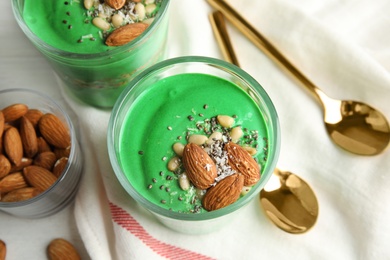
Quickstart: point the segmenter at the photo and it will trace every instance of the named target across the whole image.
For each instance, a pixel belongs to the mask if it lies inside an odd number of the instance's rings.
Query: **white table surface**
[[[369,0],[356,1],[318,0],[297,0],[295,1],[286,1],[325,26],[333,33],[341,35],[360,48],[386,71],[390,71],[390,43],[389,30],[377,30],[375,19],[381,19],[382,25],[390,24],[388,17],[388,12],[365,14],[365,6],[377,3]],[[62,105],[67,106],[48,63],[26,38],[15,21],[11,8],[11,1],[1,0],[0,5],[1,14],[0,19],[0,89],[24,87],[44,91]],[[59,237],[65,238],[75,245],[84,260],[90,258],[85,248],[77,227],[72,204],[60,212],[52,216],[40,219],[19,219],[0,212],[0,239],[6,242],[8,251],[7,259],[46,259],[46,246],[53,239]],[[281,162],[288,166],[294,166],[308,177],[317,189],[320,200],[325,201],[323,205],[329,209],[336,201],[326,200],[327,196],[324,191],[333,189],[328,186],[321,186],[324,180],[318,175],[307,173],[316,171],[315,162],[311,163],[304,159],[298,166],[294,161],[289,159],[289,155],[293,150],[294,140],[291,138],[285,142],[284,151],[281,155]],[[265,85],[275,79],[283,77],[268,59],[253,48],[253,54],[238,49],[238,53],[242,59],[241,63],[244,67],[252,61],[252,57],[263,62],[263,67],[270,72],[269,82],[265,79]],[[192,48],[193,46],[181,45],[183,49],[171,50],[170,56],[183,55],[208,55],[221,58],[216,45],[211,46],[207,49]],[[186,26],[193,25],[194,30],[202,34],[202,28],[196,27],[197,10],[186,10],[189,20],[171,23],[175,32],[179,34],[182,23]],[[172,8],[177,11],[181,8],[185,8],[192,3],[204,0],[172,0]],[[333,237],[322,237],[326,232],[319,228],[317,237],[312,233],[313,237],[320,239],[326,239],[329,245]],[[383,181],[389,181],[385,174],[390,170],[377,167],[375,174],[382,174]],[[347,213],[340,211],[340,215],[335,215],[335,221],[348,221]],[[344,251],[347,256],[353,255],[354,245],[352,241]],[[235,43],[247,46],[247,41],[236,36]],[[288,117],[290,113],[288,109],[281,109],[281,117]],[[383,0],[377,1],[385,7],[389,7],[389,1]],[[308,64],[302,64],[306,69],[315,73],[314,69]],[[383,239],[389,238],[389,230],[384,230]],[[255,74],[258,68],[248,67],[249,72]],[[316,110],[312,112],[317,120],[320,113]],[[318,108],[314,101],[307,98],[314,108]],[[328,225],[343,226],[343,223],[327,223]],[[271,90],[278,103],[277,91]],[[292,92],[300,93],[301,90],[291,88]],[[336,87],[329,86],[330,90],[336,91]],[[366,27],[354,27],[355,23]],[[327,211],[319,211],[326,217]],[[284,237],[276,233],[274,238]],[[325,78],[318,77],[319,81],[325,81]],[[306,53],[295,53],[297,57]],[[386,209],[379,205],[375,205],[379,209]],[[367,95],[368,99],[374,100],[371,95]],[[389,252],[387,248],[379,252]],[[282,48],[287,44],[281,41]],[[233,31],[234,36],[238,35],[237,31]],[[334,149],[332,144],[326,144],[330,147]],[[284,256],[288,259],[288,251]],[[189,37],[196,35],[188,33]],[[283,251],[277,253],[283,256]],[[342,165],[337,162],[329,162],[336,164]],[[350,193],[356,192],[351,188]],[[382,237],[375,237],[379,241]],[[322,218],[322,223],[327,222]],[[379,106],[384,103],[378,102]]]

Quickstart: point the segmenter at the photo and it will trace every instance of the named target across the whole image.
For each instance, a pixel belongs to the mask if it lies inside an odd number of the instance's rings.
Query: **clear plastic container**
[[[117,177],[123,187],[132,198],[155,215],[160,221],[170,228],[183,233],[196,234],[207,233],[222,227],[236,215],[240,212],[240,209],[257,196],[270,177],[276,165],[280,147],[280,128],[276,111],[271,100],[261,85],[248,74],[238,67],[224,61],[205,57],[190,56],[171,59],[159,63],[147,69],[137,76],[122,93],[113,109],[108,128],[108,150],[112,166]],[[135,183],[134,179],[142,177],[143,172],[128,167],[124,167],[126,156],[121,156],[123,143],[121,147],[121,136],[125,128],[132,122],[131,117],[127,118],[128,114],[132,107],[138,105],[138,101],[148,90],[153,84],[163,81],[168,77],[190,73],[199,73],[213,76],[231,82],[241,89],[254,101],[256,109],[262,114],[267,130],[268,142],[266,160],[261,171],[262,175],[260,179],[247,194],[234,203],[218,210],[198,213],[185,213],[171,210],[163,207],[145,198],[139,190],[143,186]],[[167,101],[161,101],[163,106],[168,106],[175,102],[175,97],[180,91],[180,81],[168,95],[171,99]],[[136,140],[130,138],[126,144],[128,146],[135,145]],[[145,134],[145,138],[152,136],[155,128],[151,127],[150,132]],[[185,97],[186,101],[191,103],[197,96]],[[145,108],[138,116],[147,118],[147,113]],[[156,151],[155,160],[160,160],[160,156]],[[162,119],[155,113],[155,121]],[[161,135],[161,139],[170,138],[167,136]],[[197,82],[193,82],[194,88],[199,84]],[[237,104],[238,109],[245,104]],[[150,161],[143,161],[144,166]],[[181,120],[188,120],[185,116]],[[157,102],[156,99],[149,102]],[[213,88],[213,84],[208,87]]]
[[[25,0],[12,0],[12,4],[14,15],[20,27],[26,36],[45,57],[49,61],[59,80],[59,85],[63,87],[79,99],[93,106],[105,108],[111,108],[122,91],[134,76],[144,69],[164,59],[166,55],[166,47],[169,18],[168,12],[170,0],[164,0],[152,24],[146,29],[144,33],[129,43],[100,53],[88,54],[82,54],[75,52],[64,51],[48,44],[39,38],[27,25],[23,15]],[[77,44],[75,41],[75,47],[77,50]],[[84,21],[82,17],[80,21]]]
[[[71,148],[67,164],[62,173],[57,180],[52,186],[35,197],[28,200],[17,202],[0,202],[0,210],[15,216],[26,218],[39,218],[51,215],[61,210],[72,202],[77,193],[82,174],[83,159],[79,144],[77,140],[76,130],[70,118],[64,109],[59,106],[56,102],[49,97],[39,92],[33,90],[16,88],[0,91],[0,108],[2,109],[10,105],[17,103],[21,103],[25,104],[32,109],[37,109],[45,113],[51,113],[57,116],[66,126],[69,130],[71,141]]]

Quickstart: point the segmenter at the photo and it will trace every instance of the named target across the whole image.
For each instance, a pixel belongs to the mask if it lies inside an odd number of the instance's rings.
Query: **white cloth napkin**
[[[390,223],[388,219],[390,212],[389,202],[390,196],[390,151],[371,157],[357,156],[344,151],[332,143],[327,135],[322,121],[323,115],[320,104],[234,28],[229,25],[229,31],[242,68],[254,77],[267,90],[279,113],[282,135],[282,144],[278,167],[292,171],[304,178],[316,192],[320,207],[320,213],[316,226],[306,234],[294,235],[283,232],[272,224],[261,209],[257,199],[253,200],[240,216],[217,232],[205,235],[186,235],[172,231],[161,224],[149,213],[136,204],[117,181],[108,159],[106,136],[110,111],[102,111],[82,104],[65,95],[68,102],[79,117],[82,145],[85,156],[85,174],[75,204],[75,219],[85,246],[92,259],[288,259],[292,258],[301,259],[390,259]],[[235,7],[300,69],[330,97],[361,100],[377,108],[390,120],[390,107],[388,103],[390,95],[390,44],[388,11],[390,7],[390,1],[379,0],[374,3],[370,0],[354,1],[317,1],[301,0],[292,2],[285,0],[229,0]],[[171,4],[168,48],[170,57],[189,55],[198,55],[222,58],[209,23],[208,15],[212,10],[205,1],[173,0]]]
[[[0,2],[4,11],[0,19],[0,88],[29,87],[46,92],[62,105],[67,101],[79,119],[80,138],[85,158],[85,175],[75,205],[68,208],[53,216],[37,220],[18,219],[0,212],[0,238],[7,242],[8,256],[12,259],[43,259],[45,255],[44,247],[56,236],[68,237],[81,250],[84,242],[91,259],[157,259],[161,258],[274,259],[390,259],[389,238],[390,225],[387,220],[389,215],[389,151],[374,157],[356,156],[343,151],[330,141],[322,124],[322,111],[316,100],[294,81],[287,76],[270,60],[233,28],[229,30],[242,67],[260,82],[271,96],[279,113],[282,130],[282,147],[278,167],[295,172],[308,181],[316,191],[320,205],[320,213],[317,225],[305,235],[287,234],[276,228],[265,216],[257,200],[253,201],[238,218],[218,232],[201,236],[190,236],[174,232],[164,227],[130,198],[119,185],[108,161],[106,142],[106,132],[110,111],[103,111],[80,104],[65,93],[61,96],[49,66],[23,35],[13,19],[9,1]],[[240,0],[228,0],[258,28],[295,64],[326,93],[335,98],[349,98],[364,101],[379,109],[390,119],[390,108],[387,103],[389,96],[390,44],[388,11],[390,7],[390,0],[337,1],[333,0],[264,0],[260,1]],[[205,1],[172,0],[169,42],[169,57],[188,55],[200,55],[222,58],[214,39],[207,16],[211,10]],[[75,222],[83,241],[76,235]]]

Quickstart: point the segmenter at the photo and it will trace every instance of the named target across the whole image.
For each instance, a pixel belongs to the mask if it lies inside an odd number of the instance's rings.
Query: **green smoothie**
[[[206,125],[218,115],[230,115],[235,119],[234,126],[241,126],[244,133],[239,142],[255,148],[257,152],[254,156],[263,169],[267,161],[268,131],[265,121],[257,105],[248,94],[235,84],[220,78],[204,74],[195,74],[189,73],[167,77],[152,85],[136,99],[126,114],[124,122],[120,132],[119,143],[119,163],[129,182],[133,185],[140,195],[157,205],[178,212],[202,212],[207,211],[201,207],[201,196],[200,191],[193,187],[187,190],[182,189],[178,180],[179,176],[174,172],[170,172],[167,168],[168,161],[175,155],[171,145],[178,142],[187,143],[186,137],[193,134],[209,135],[212,131]]]
[[[50,1],[44,0],[40,1],[34,0],[26,0],[24,8],[24,18],[26,23],[33,32],[42,40],[48,44],[62,50],[77,53],[98,53],[110,49],[104,43],[103,37],[100,34],[101,30],[92,24],[92,17],[84,7],[82,3],[77,3],[73,1]]]
[[[25,0],[21,3],[17,0],[13,0],[17,18],[22,27],[26,26],[28,31],[24,30],[29,38],[51,63],[56,73],[75,96],[92,105],[100,107],[112,107],[122,90],[137,73],[163,59],[165,55],[166,38],[168,26],[167,11],[169,0],[149,0],[137,1],[127,0],[124,6],[117,10],[102,1],[96,0],[62,0],[58,1],[36,0]],[[129,25],[141,25],[126,35],[137,35],[134,39],[119,46],[108,46],[106,41],[111,34]],[[87,10],[85,2],[92,2]]]
[[[113,25],[111,16],[116,13],[120,14],[122,21],[121,25],[137,22],[142,22],[155,15],[160,7],[161,1],[156,2],[155,8],[149,17],[145,15],[141,21],[137,18],[134,9],[137,3],[129,1],[132,5],[128,4],[123,10],[117,11],[103,4],[93,5],[90,9],[86,9],[82,1],[62,0],[58,1],[36,0],[26,0],[24,6],[24,18],[26,23],[33,32],[43,41],[52,46],[65,51],[76,53],[100,53],[116,47],[110,47],[105,44],[105,40],[108,34],[116,29]],[[103,30],[93,24],[93,19],[100,16],[105,17],[104,21],[107,21],[110,26],[108,30]],[[132,20],[130,14],[135,14]]]

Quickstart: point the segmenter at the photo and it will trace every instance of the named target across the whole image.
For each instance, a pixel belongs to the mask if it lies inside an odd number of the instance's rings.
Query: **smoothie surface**
[[[266,162],[264,149],[267,145],[268,130],[263,117],[257,105],[248,94],[236,85],[223,79],[205,74],[193,74],[189,73],[168,77],[153,84],[136,99],[127,113],[120,132],[119,145],[119,163],[129,182],[133,185],[140,195],[159,206],[179,212],[204,212],[200,201],[194,199],[196,192],[195,187],[185,191],[180,188],[175,174],[167,170],[167,161],[175,155],[171,147],[175,142],[187,143],[186,136],[188,132],[192,134],[199,133],[204,134],[203,130],[196,127],[196,124],[203,123],[207,120],[218,115],[229,115],[235,117],[235,125],[241,125],[249,134],[251,130],[257,131],[259,137],[254,144],[258,147],[256,157],[262,169]]]
[[[33,33],[46,43],[58,49],[75,53],[85,53],[83,54],[100,53],[115,48],[105,45],[105,36],[114,30],[113,25],[109,30],[104,31],[93,25],[92,21],[94,17],[99,10],[93,7],[87,11],[84,6],[83,0],[78,1],[72,0],[59,0],[55,1],[49,0],[25,0],[23,12],[23,16],[26,23]],[[159,7],[158,5],[153,15],[156,13]],[[127,22],[131,19],[126,16]],[[135,19],[130,22],[137,22]],[[113,12],[118,12],[113,10]]]
[[[66,51],[78,53],[98,53],[110,49],[104,42],[100,35],[100,29],[92,25],[92,17],[88,17],[82,1],[77,2],[68,0],[53,1],[41,0],[25,0],[23,16],[28,27],[42,40],[48,44],[59,49]],[[82,38],[83,42],[79,42]]]

